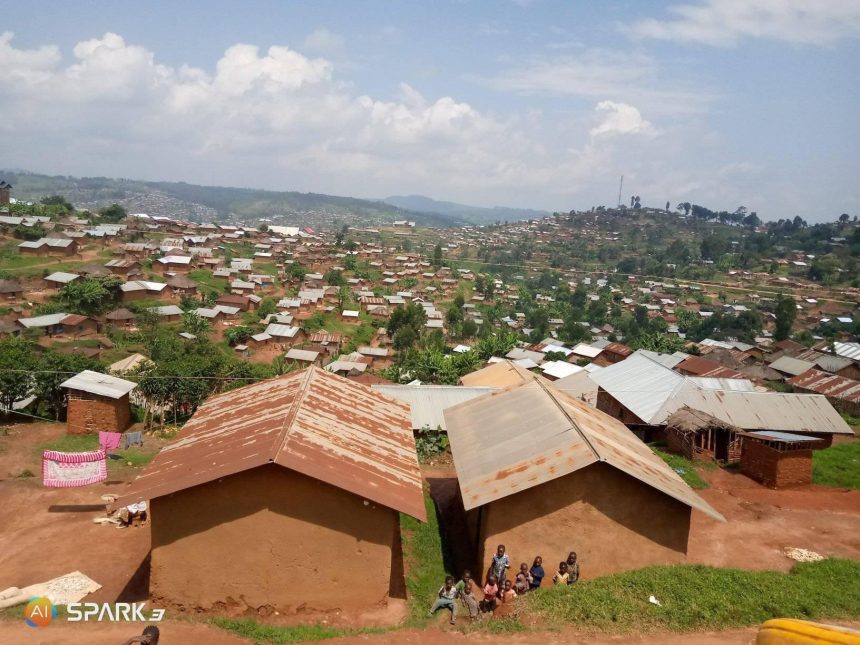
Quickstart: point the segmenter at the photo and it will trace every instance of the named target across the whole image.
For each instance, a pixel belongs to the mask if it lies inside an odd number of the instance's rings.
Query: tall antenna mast
[[[618,195],[617,206],[620,207],[622,202],[621,203],[622,192],[623,182],[624,176],[622,175],[620,180],[619,189]]]

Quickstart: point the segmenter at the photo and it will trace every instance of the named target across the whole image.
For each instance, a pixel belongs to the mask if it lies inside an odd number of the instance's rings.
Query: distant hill
[[[447,201],[440,201],[420,195],[410,195],[406,196],[392,196],[385,198],[383,202],[400,208],[418,212],[439,214],[466,221],[475,224],[493,224],[498,222],[539,219],[550,214],[549,212],[529,209],[520,209],[497,206],[491,208],[471,206]]]
[[[124,206],[128,211],[182,218],[200,222],[211,221],[254,223],[262,219],[321,227],[337,226],[342,223],[352,225],[384,225],[399,220],[415,221],[420,226],[450,227],[467,223],[463,218],[433,211],[415,212],[380,201],[320,194],[198,185],[181,182],[157,182],[99,177],[80,178],[67,176],[50,176],[25,172],[0,170],[0,178],[14,185],[13,197],[33,202],[47,195],[59,194],[79,208],[98,209],[116,202]]]

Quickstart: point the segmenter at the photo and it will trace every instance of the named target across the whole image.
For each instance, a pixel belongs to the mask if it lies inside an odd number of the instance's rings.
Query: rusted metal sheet
[[[253,384],[212,397],[201,406],[173,441],[161,451],[118,501],[119,505],[158,497],[269,463],[276,463],[419,519],[426,520],[421,478],[412,431],[409,405],[313,366],[298,372]]]
[[[480,397],[444,410],[448,432],[465,508],[471,509],[569,474],[599,461],[605,462],[676,499],[719,520],[724,518],[703,500],[668,466],[619,421],[555,389],[543,377],[536,377],[531,381]]]
[[[814,369],[810,369],[806,372],[792,378],[787,381],[791,385],[805,390],[837,399],[855,403],[860,402],[860,381],[855,380]]]
[[[484,368],[463,376],[460,381],[463,386],[504,388],[513,385],[517,385],[533,379],[535,375],[511,361],[505,360],[490,364]]]

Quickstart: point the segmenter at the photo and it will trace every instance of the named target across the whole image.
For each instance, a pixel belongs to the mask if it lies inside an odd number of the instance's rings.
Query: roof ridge
[[[532,379],[549,397],[570,423],[599,461],[604,461],[603,457],[594,446],[587,435],[573,418],[565,407],[556,397],[555,394],[564,394],[550,386],[540,382],[537,378]]]
[[[289,438],[289,432],[308,393],[316,368],[315,366],[309,366],[302,380],[301,390],[286,414],[280,430],[275,439],[275,443],[269,461],[273,463],[284,449]]]

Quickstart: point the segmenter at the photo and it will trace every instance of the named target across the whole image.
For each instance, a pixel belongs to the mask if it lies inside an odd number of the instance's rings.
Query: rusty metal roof
[[[811,369],[804,373],[788,379],[787,383],[799,388],[830,397],[851,402],[860,402],[860,381],[855,380],[814,369]]]
[[[605,462],[668,495],[721,521],[723,517],[702,499],[665,463],[619,421],[553,388],[547,380],[537,376],[530,381],[488,394],[445,410],[446,424],[465,508],[474,508],[569,474],[597,462]]]
[[[421,478],[412,431],[409,405],[314,366],[285,376],[266,380],[211,397],[202,404],[174,440],[159,453],[118,501],[116,506],[155,498],[270,463],[275,463],[422,520],[426,520]]]
[[[535,378],[535,374],[509,360],[501,360],[464,376],[460,379],[461,385],[476,387],[493,387],[502,388],[523,383]]]

